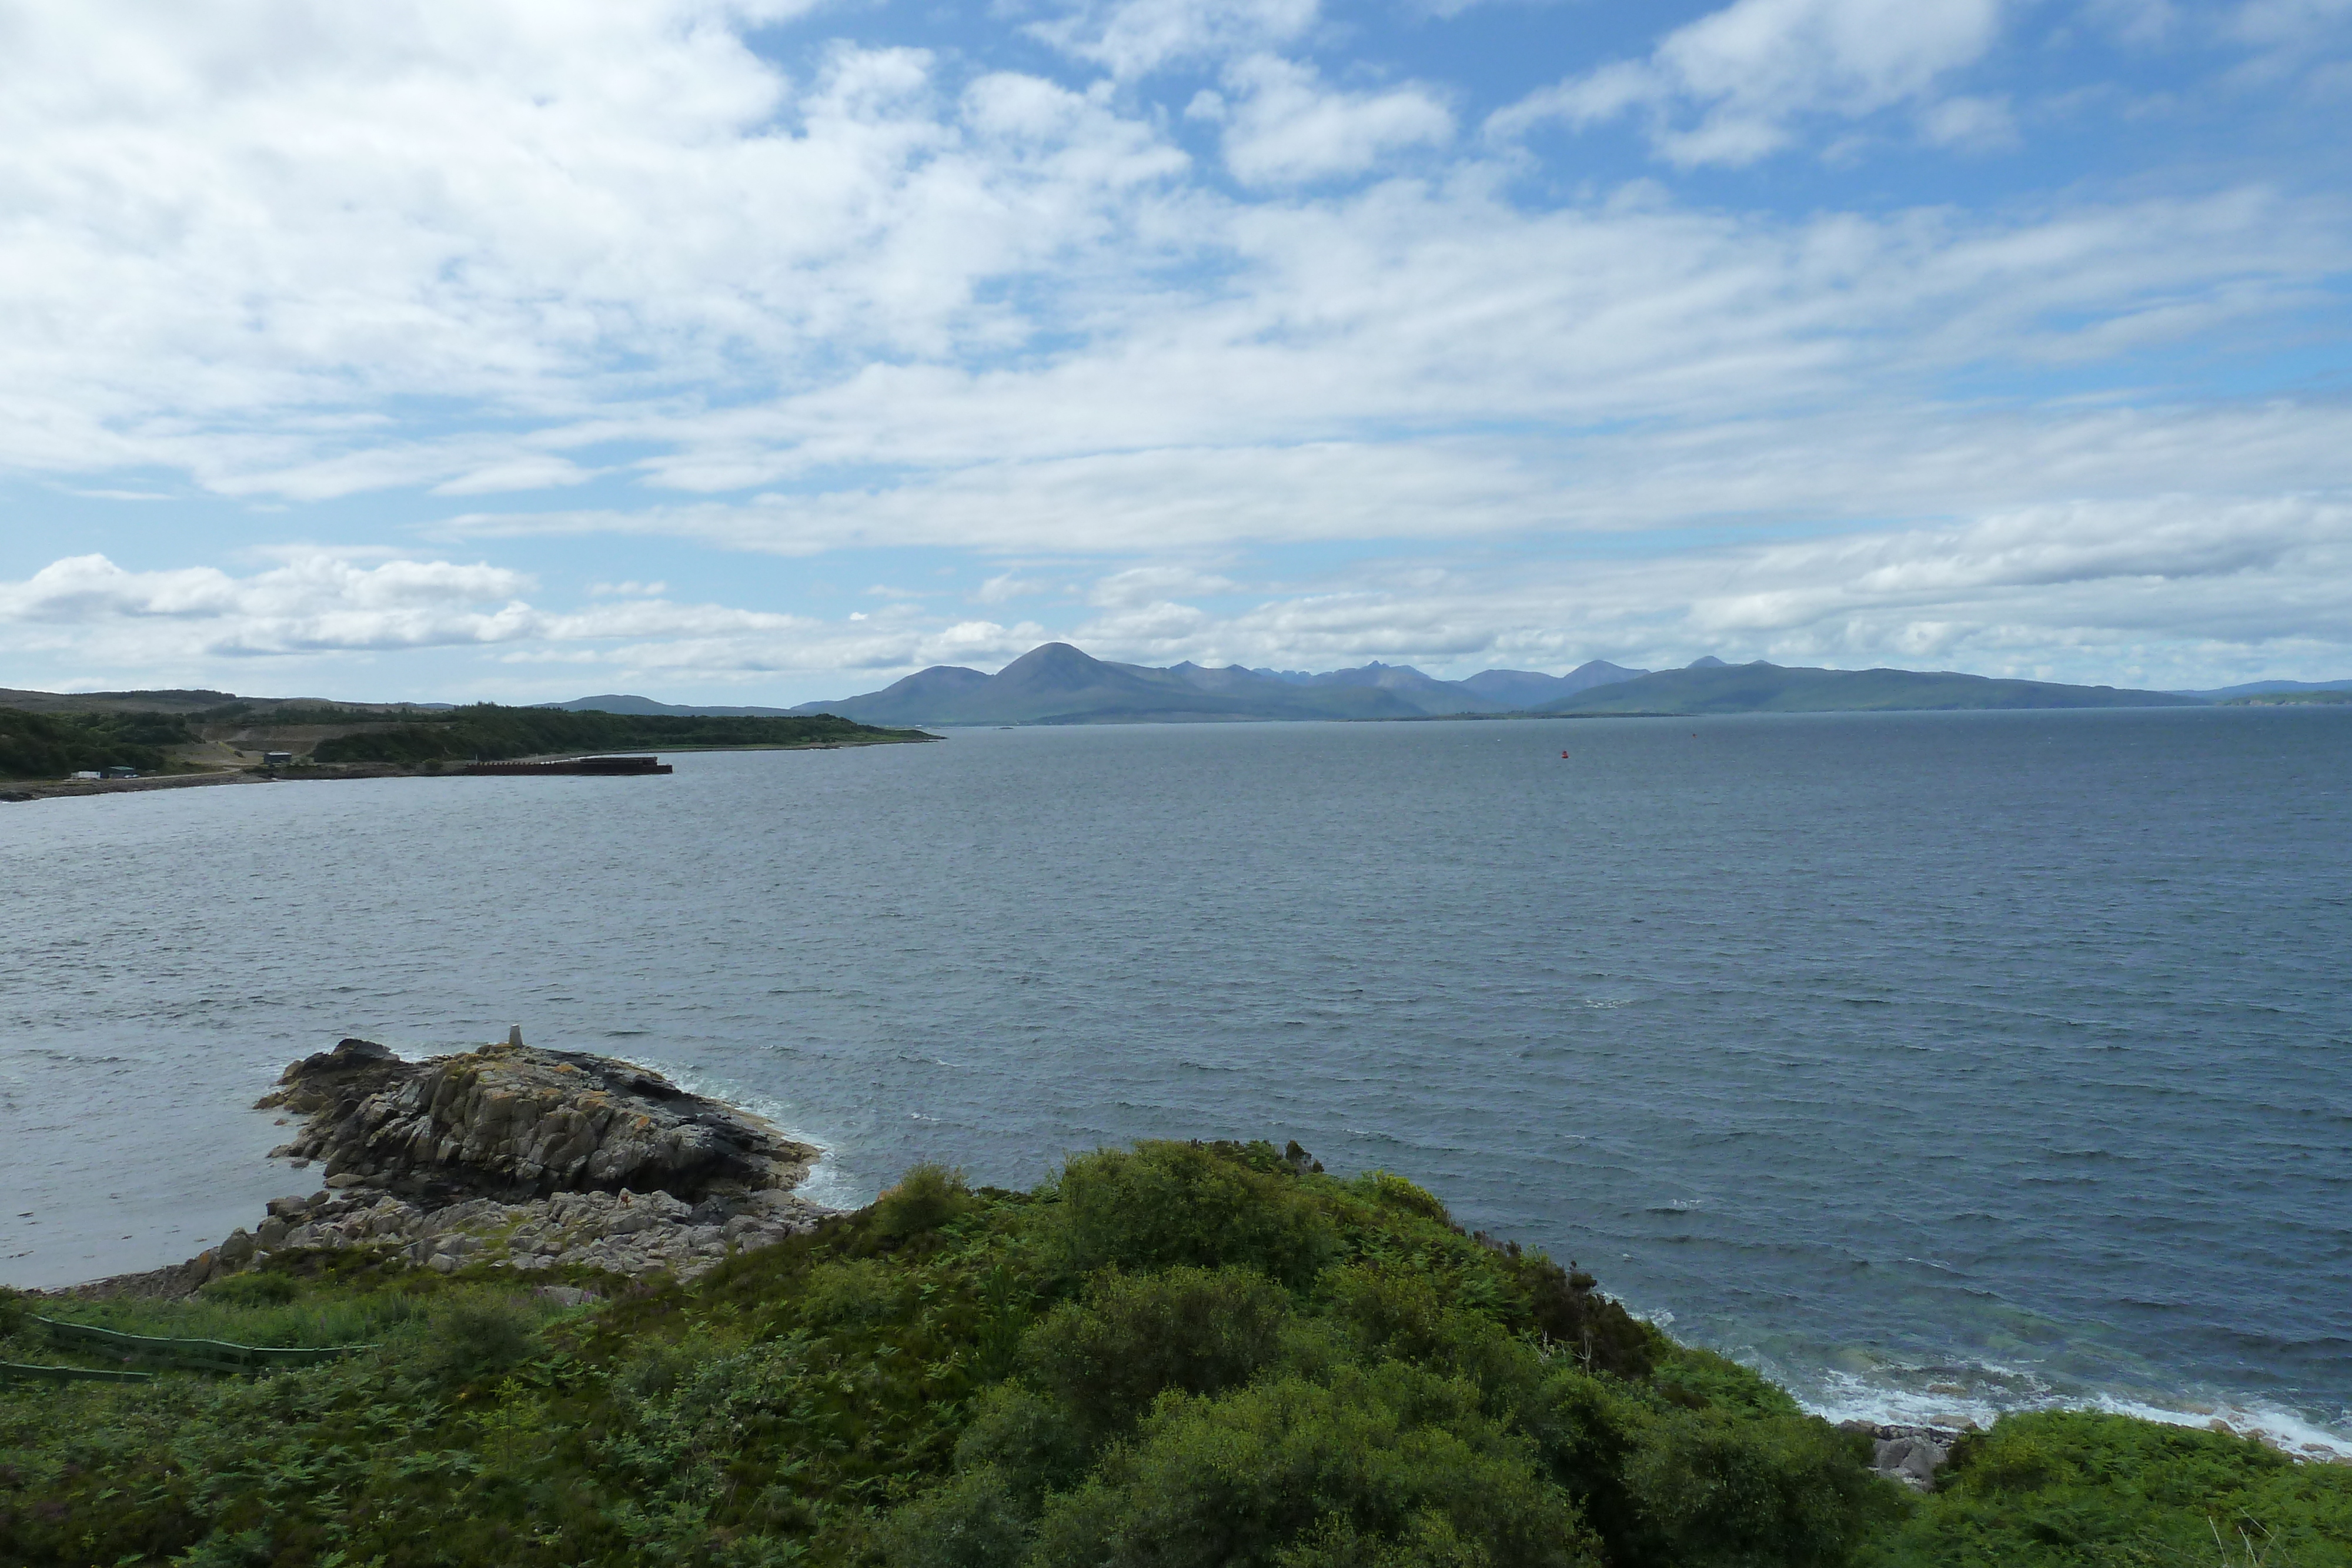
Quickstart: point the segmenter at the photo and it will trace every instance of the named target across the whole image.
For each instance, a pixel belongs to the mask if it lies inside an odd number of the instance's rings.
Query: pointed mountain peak
[[[1017,680],[1050,674],[1056,674],[1089,672],[1101,667],[1101,663],[1069,643],[1055,642],[1042,644],[1024,654],[999,671],[996,679],[1003,680],[1008,677]]]

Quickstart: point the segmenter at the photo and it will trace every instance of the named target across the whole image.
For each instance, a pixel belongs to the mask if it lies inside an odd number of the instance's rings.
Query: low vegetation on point
[[[1034,1192],[971,1189],[951,1171],[919,1166],[867,1209],[730,1260],[689,1286],[577,1278],[614,1299],[566,1309],[488,1269],[446,1276],[352,1254],[283,1253],[183,1304],[66,1301],[40,1310],[135,1332],[371,1346],[336,1363],[246,1379],[170,1373],[145,1385],[0,1383],[0,1534],[9,1563],[243,1565],[868,1565],[877,1568],[1923,1568],[1929,1563],[2068,1568],[2256,1561],[2315,1568],[2352,1565],[2352,1471],[2295,1463],[2242,1439],[2094,1416],[2016,1416],[1963,1443],[1940,1492],[1919,1501],[1868,1470],[1869,1439],[1802,1414],[1786,1394],[1723,1357],[1675,1343],[1542,1255],[1461,1232],[1431,1193],[1381,1172],[1343,1181],[1268,1145],[1153,1143],[1078,1157]],[[0,1360],[59,1359],[18,1307],[0,1301]]]

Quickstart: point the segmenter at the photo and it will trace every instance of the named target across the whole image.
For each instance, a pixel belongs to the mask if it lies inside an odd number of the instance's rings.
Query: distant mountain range
[[[1768,712],[1888,711],[1965,709],[2028,709],[2204,706],[2202,699],[2171,693],[1887,669],[1849,671],[1780,666],[1759,661],[1739,666],[1709,662],[1678,670],[1647,674],[1544,705],[1547,713],[1697,715]]]
[[[782,710],[793,715],[829,713],[875,725],[1019,725],[1295,719],[1400,719],[1470,715],[1660,714],[2198,706],[2202,698],[2178,694],[1885,669],[1855,672],[1777,666],[1762,662],[1733,666],[1709,655],[1679,671],[1649,672],[1595,660],[1563,676],[1492,669],[1460,681],[1441,681],[1412,667],[1378,663],[1322,674],[1183,664],[1157,668],[1098,660],[1065,643],[1034,648],[993,675],[959,666],[934,666],[872,693]],[[676,707],[636,696],[606,695],[547,706],[630,714],[775,715],[779,709]]]
[[[790,707],[667,704],[636,695],[604,694],[537,706],[638,716],[783,717],[828,713],[876,725],[1006,725],[1294,719],[1404,719],[1461,716],[1700,714],[2305,704],[2341,706],[2352,701],[2352,678],[2321,682],[2267,680],[2207,690],[2162,692],[1886,669],[1840,671],[1699,658],[1683,669],[1654,672],[1593,660],[1563,675],[1493,668],[1459,681],[1440,680],[1412,667],[1379,663],[1324,673],[1181,664],[1158,668],[1098,660],[1065,643],[1036,647],[993,675],[959,666],[934,666],[870,694]],[[256,698],[207,690],[151,690],[66,694],[0,688],[0,707],[43,712],[162,712],[185,715],[239,705],[257,718],[281,710],[338,707],[382,714],[448,708],[448,704],[352,704],[320,698]]]
[[[1440,681],[1414,668],[1373,663],[1358,668],[1318,674],[1181,664],[1160,669],[1098,660],[1058,642],[1034,649],[992,676],[962,667],[937,666],[908,676],[880,691],[835,701],[803,705],[796,713],[829,712],[877,724],[1051,724],[1274,719],[1408,718],[1515,711],[1647,673],[1594,661],[1564,676],[1492,669],[1463,682]]]
[[[2352,692],[2352,679],[2322,682],[2304,682],[2286,680],[2267,680],[2213,689],[2178,692],[2174,694],[2220,702],[2240,697],[2334,692]]]
[[[576,712],[598,712],[634,716],[679,716],[775,717],[794,716],[799,710],[766,706],[670,705],[638,695],[608,694],[556,703],[535,704],[531,706]]]

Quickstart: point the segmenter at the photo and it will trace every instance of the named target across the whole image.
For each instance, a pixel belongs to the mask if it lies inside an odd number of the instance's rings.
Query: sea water
[[[202,789],[0,806],[0,866],[10,904],[0,983],[0,1281],[42,1285],[177,1260],[313,1178],[263,1160],[285,1130],[249,1107],[289,1060],[355,1034],[419,1055],[501,1037],[631,1057],[759,1109],[826,1149],[814,1196],[860,1203],[912,1161],[943,1160],[992,1184],[1033,1185],[1066,1153],[1140,1137],[1296,1137],[1337,1172],[1385,1166],[1436,1190],[1463,1223],[1573,1258],[1635,1311],[1766,1370],[1825,1413],[1960,1419],[2059,1401],[2217,1417],[2352,1448],[2352,711],[2246,709],[959,730],[939,745],[679,756],[668,779],[426,779]]]

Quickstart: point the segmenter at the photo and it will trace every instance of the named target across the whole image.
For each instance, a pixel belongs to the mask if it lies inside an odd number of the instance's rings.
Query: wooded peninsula
[[[591,751],[793,748],[903,743],[935,738],[918,730],[871,726],[835,716],[723,716],[616,714],[483,704],[436,708],[235,702],[188,710],[99,706],[43,712],[0,706],[0,779],[58,779],[84,771],[126,768],[143,774],[195,774],[259,768],[272,751],[289,755],[291,767],[323,776],[358,765],[403,769]]]

